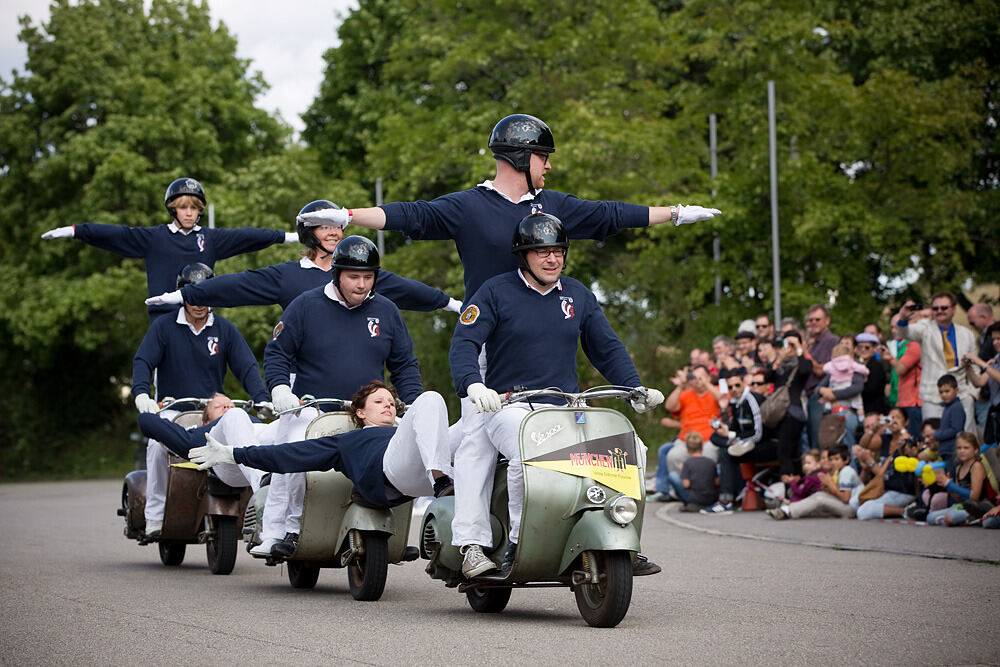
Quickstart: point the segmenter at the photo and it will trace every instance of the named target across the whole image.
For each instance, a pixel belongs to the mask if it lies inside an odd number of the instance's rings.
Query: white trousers
[[[383,472],[391,484],[402,494],[415,497],[432,495],[434,479],[430,471],[437,470],[451,477],[452,470],[448,418],[446,405],[441,395],[436,392],[429,391],[419,395],[408,408],[401,420],[396,432],[390,440],[383,458]]]
[[[147,472],[146,487],[146,500],[144,510],[145,521],[162,521],[164,517],[166,495],[168,482],[169,450],[158,441],[151,438],[147,442],[146,457],[146,468]],[[161,418],[171,421],[181,412],[174,410],[165,410],[158,413]]]
[[[286,533],[299,533],[303,498],[305,489],[305,473],[280,474],[276,473],[272,475],[264,510],[260,539],[283,539]],[[307,427],[318,414],[316,408],[305,408],[296,415],[291,413],[282,415],[279,419],[274,443],[278,444],[304,440]]]
[[[267,424],[253,422],[245,411],[239,408],[230,408],[210,431],[210,435],[223,444],[235,447],[242,447],[273,444],[279,429],[279,422],[275,421]],[[221,464],[213,467],[213,470],[220,479],[230,486],[237,487],[250,486],[254,493],[259,488],[261,479],[266,472],[240,464]]]

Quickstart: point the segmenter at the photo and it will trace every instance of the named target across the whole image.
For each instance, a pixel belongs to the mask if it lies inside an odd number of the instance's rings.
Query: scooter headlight
[[[587,489],[586,494],[587,498],[591,503],[598,504],[603,504],[606,499],[606,494],[603,488],[596,486],[592,486]]]
[[[636,517],[638,510],[635,500],[625,495],[621,495],[612,500],[606,507],[606,511],[610,519],[619,525],[624,526],[632,522]]]

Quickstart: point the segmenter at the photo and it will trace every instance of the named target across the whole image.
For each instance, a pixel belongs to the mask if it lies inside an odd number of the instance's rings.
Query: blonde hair
[[[205,204],[202,200],[192,195],[182,195],[170,201],[169,207],[174,208],[185,206],[193,206],[199,210],[204,210]]]
[[[843,343],[837,343],[833,348],[831,354],[831,358],[839,356],[850,355],[851,353],[851,348],[847,344]]]
[[[690,431],[686,434],[685,443],[688,453],[694,453],[702,451],[703,441],[703,436],[699,433],[695,431]]]

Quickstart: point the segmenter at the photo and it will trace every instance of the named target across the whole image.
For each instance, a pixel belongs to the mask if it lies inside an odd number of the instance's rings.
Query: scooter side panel
[[[296,560],[327,560],[332,559],[339,547],[343,536],[339,537],[344,512],[350,503],[350,498],[353,485],[347,477],[335,470],[306,473],[306,485],[301,522],[299,543],[296,552]]]
[[[620,470],[614,470],[614,483],[621,486],[623,478],[630,483],[623,486],[639,497],[640,511],[643,498],[641,473],[637,469],[634,433],[631,423],[620,413],[611,409],[591,407],[581,410],[559,407],[536,409],[527,415],[521,425],[520,440],[523,465],[525,488],[525,501],[522,513],[521,536],[514,576],[519,581],[552,580],[565,569],[563,545],[567,545],[578,521],[582,519],[579,509],[588,505],[585,495],[587,488],[596,482],[589,476],[591,468],[573,454],[580,443],[618,436],[628,436],[616,439],[618,452],[609,449],[606,462],[609,467],[626,461],[631,463],[628,475],[623,476]],[[587,521],[604,522],[615,527],[603,511],[583,510],[581,515],[593,514],[596,518]],[[607,499],[613,498],[617,492],[607,487]],[[581,464],[578,472],[572,472],[577,462]],[[641,529],[641,524],[635,527],[636,535]],[[532,461],[545,464],[532,465]],[[603,505],[589,504],[596,508]]]
[[[126,520],[128,526],[134,533],[145,529],[144,509],[146,497],[146,490],[147,474],[145,470],[136,470],[127,474],[124,481],[124,485],[127,490],[128,496],[127,515]]]
[[[168,469],[168,484],[161,539],[168,540],[188,541],[194,542],[201,527],[201,520],[205,513],[205,498],[207,494],[207,474],[202,471],[170,465]],[[185,461],[172,455],[168,458],[171,464]]]
[[[565,545],[559,567],[561,573],[584,551],[590,550],[617,551],[639,552],[639,530],[633,523],[625,526],[621,526],[607,519],[602,509],[584,511],[574,526]]]

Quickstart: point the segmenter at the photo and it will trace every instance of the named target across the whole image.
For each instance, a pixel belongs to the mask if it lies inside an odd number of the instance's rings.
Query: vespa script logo
[[[546,431],[538,432],[533,432],[529,435],[531,440],[536,446],[541,444],[562,430],[563,430],[563,426],[560,424],[555,424]]]
[[[206,341],[210,356],[216,356],[219,352],[219,337],[208,337]]]
[[[380,336],[379,318],[369,317],[367,320],[367,328],[369,333],[372,338]]]

